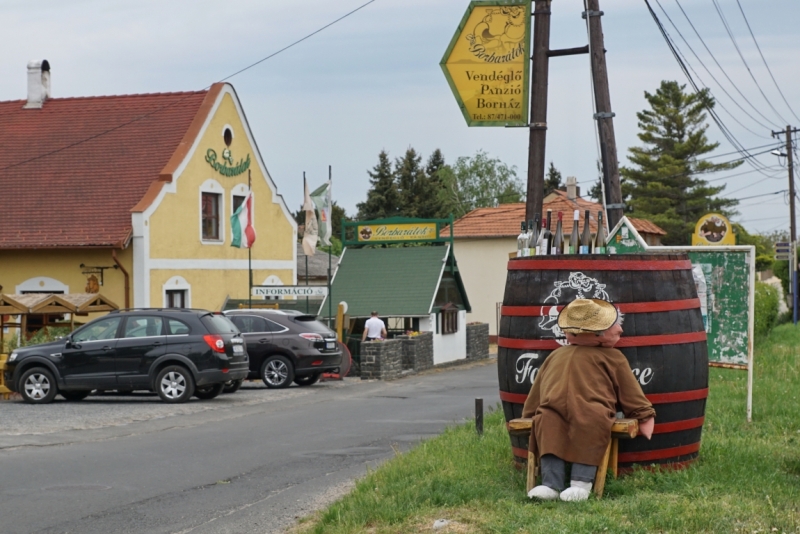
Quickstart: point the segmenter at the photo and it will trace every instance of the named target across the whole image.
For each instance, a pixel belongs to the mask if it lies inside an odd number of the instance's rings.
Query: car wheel
[[[216,397],[223,391],[224,385],[223,383],[214,384],[195,387],[194,396],[200,399],[204,400],[208,400],[212,399]]]
[[[294,371],[293,366],[289,359],[283,356],[275,355],[267,358],[261,369],[261,377],[268,388],[286,388],[291,384],[294,378]]]
[[[61,391],[59,392],[62,397],[68,401],[79,401],[84,399],[90,394],[91,390],[83,390],[81,391]]]
[[[297,377],[295,377],[294,382],[299,386],[309,386],[315,384],[319,380],[321,373],[314,373],[314,374]]]
[[[44,404],[52,402],[57,393],[57,388],[55,380],[51,372],[43,367],[28,369],[21,377],[18,389],[24,401],[33,404]]]
[[[183,403],[188,401],[194,393],[194,382],[190,372],[184,367],[177,365],[170,365],[161,370],[157,376],[155,384],[157,393],[163,401],[171,403]]]
[[[238,380],[232,380],[224,383],[223,391],[222,392],[227,394],[236,392],[241,386],[243,382],[243,378]]]

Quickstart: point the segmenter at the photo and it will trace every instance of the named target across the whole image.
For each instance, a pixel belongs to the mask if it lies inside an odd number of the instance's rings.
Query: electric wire
[[[786,123],[789,123],[775,108],[772,103],[766,95],[751,70],[749,65],[743,55],[724,14],[717,0],[711,0],[722,22],[724,27],[734,46],[739,56],[746,68],[749,74],[762,96],[769,106],[778,117],[780,119]]]
[[[211,88],[213,84],[207,86],[199,91],[191,92],[185,96],[168,104],[113,127],[65,146],[0,168],[1,171],[26,164],[64,151],[92,140],[116,131],[129,125],[145,119],[155,114],[170,108],[184,101],[194,94],[198,92],[206,91]],[[256,66],[265,61],[291,48],[350,16],[378,0],[368,0],[368,1],[327,24],[271,54],[225,77],[214,83],[221,83]]]
[[[737,85],[733,81],[724,69],[706,44],[702,37],[697,30],[695,26],[684,9],[679,0],[674,0],[683,14],[692,29],[717,66],[722,72],[734,88],[753,109],[760,116],[769,123],[777,126],[775,122],[774,122],[759,111],[741,91]]]

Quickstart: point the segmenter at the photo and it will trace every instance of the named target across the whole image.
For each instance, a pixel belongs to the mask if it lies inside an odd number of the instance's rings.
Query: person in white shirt
[[[378,318],[378,311],[372,311],[370,319],[366,320],[365,327],[362,337],[362,341],[372,341],[386,338],[387,334],[386,328],[384,322]]]

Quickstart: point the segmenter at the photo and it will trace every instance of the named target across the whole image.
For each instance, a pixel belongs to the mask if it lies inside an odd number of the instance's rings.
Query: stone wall
[[[412,371],[419,372],[433,367],[433,332],[422,332],[415,336],[402,335],[397,338],[402,340],[403,348],[402,369],[405,371]]]
[[[361,363],[360,368],[362,380],[370,379],[387,380],[391,380],[399,377],[403,369],[403,340],[397,339],[382,341],[369,341],[361,343],[361,354],[360,352]]]
[[[489,356],[489,323],[467,324],[467,359],[472,360],[486,358]]]

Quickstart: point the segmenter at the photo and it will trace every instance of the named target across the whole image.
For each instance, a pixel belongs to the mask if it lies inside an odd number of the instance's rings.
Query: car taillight
[[[225,353],[224,341],[221,335],[213,334],[207,334],[203,336],[204,340],[214,352],[221,353]]]
[[[319,341],[324,341],[323,337],[319,334],[313,333],[301,333],[303,334],[299,334],[299,336],[307,340],[314,342]]]

